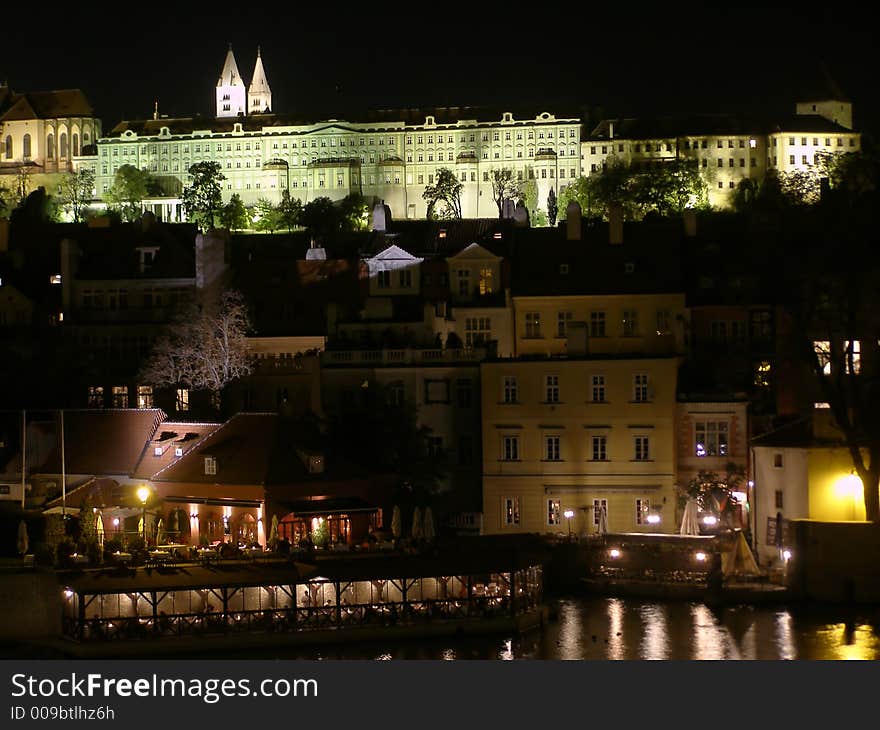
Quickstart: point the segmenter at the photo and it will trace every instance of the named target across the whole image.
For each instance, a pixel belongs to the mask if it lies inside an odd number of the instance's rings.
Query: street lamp
[[[150,494],[149,488],[145,486],[142,486],[137,489],[136,494],[138,498],[142,503],[143,510],[142,515],[143,534],[144,544],[146,545],[147,541],[146,518],[146,504]]]
[[[563,512],[564,516],[568,521],[568,525],[569,541],[571,538],[571,520],[574,515],[574,510],[568,509]]]

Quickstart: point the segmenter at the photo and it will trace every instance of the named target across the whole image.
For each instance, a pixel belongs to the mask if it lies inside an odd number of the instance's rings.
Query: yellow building
[[[779,559],[780,546],[777,542],[776,531],[777,514],[781,516],[784,525],[791,519],[810,519],[833,522],[840,521],[864,521],[866,517],[862,482],[855,472],[850,452],[840,441],[834,442],[815,438],[807,424],[798,423],[753,441],[756,539],[759,556],[762,562],[771,563]],[[786,548],[787,533],[784,529],[780,545]]]
[[[675,431],[674,426],[678,357],[599,357],[485,362],[481,365],[483,442],[483,528],[485,533],[528,532],[587,535],[599,529],[599,507],[606,508],[608,532],[674,532]]]

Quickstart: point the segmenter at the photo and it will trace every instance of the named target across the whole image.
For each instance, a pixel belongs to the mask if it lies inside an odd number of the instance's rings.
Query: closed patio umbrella
[[[693,499],[689,499],[685,507],[684,514],[680,530],[680,535],[699,535],[700,533],[697,502]]]
[[[399,539],[402,533],[401,520],[401,512],[399,506],[395,505],[393,509],[391,524],[391,529],[394,540]]]
[[[607,509],[604,504],[599,507],[599,514],[597,530],[599,534],[605,534],[608,532],[607,515]]]
[[[96,516],[96,532],[97,540],[99,548],[103,549],[105,536],[105,530],[102,516],[100,512]]]
[[[21,520],[18,527],[17,545],[17,549],[20,554],[23,555],[27,553],[29,548],[29,539],[27,526],[24,520]]]
[[[164,520],[160,518],[157,525],[156,532],[156,543],[157,545],[165,543],[165,535]]]
[[[267,541],[267,545],[270,549],[274,550],[278,541],[279,522],[276,514],[273,514],[270,526],[270,532]]]

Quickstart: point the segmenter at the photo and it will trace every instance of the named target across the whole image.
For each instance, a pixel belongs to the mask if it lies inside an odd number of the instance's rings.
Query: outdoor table
[[[263,554],[262,548],[246,548],[242,550],[243,557],[244,556],[251,559],[255,559]]]
[[[158,564],[163,564],[171,560],[171,553],[166,551],[157,549],[149,552],[149,557],[152,562]]]
[[[131,553],[118,551],[112,554],[112,558],[115,562],[120,564],[125,565],[131,562],[132,558]]]
[[[188,545],[175,543],[166,544],[157,546],[157,550],[168,552],[170,555],[179,560],[188,557],[189,547]]]
[[[197,551],[199,560],[203,563],[207,564],[213,561],[218,561],[220,556],[216,550],[209,548],[202,548]]]

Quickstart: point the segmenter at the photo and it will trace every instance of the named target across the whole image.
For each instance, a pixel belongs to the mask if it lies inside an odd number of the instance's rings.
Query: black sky
[[[14,30],[35,23],[12,20],[0,34],[0,77],[17,91],[82,87],[108,129],[121,119],[149,117],[156,99],[162,115],[213,114],[213,90],[230,41],[242,73],[249,81],[257,48],[260,44],[276,111],[344,118],[349,110],[442,105],[506,105],[538,111],[576,110],[596,116],[733,111],[784,113],[793,111],[797,94],[820,83],[823,64],[854,104],[857,128],[877,129],[878,105],[872,82],[876,71],[876,28],[851,6],[823,15],[811,8],[672,8],[660,14],[622,6],[618,15],[605,11],[575,12],[560,4],[533,8],[532,17],[511,7],[434,3],[401,7],[335,5],[319,8],[276,11],[264,4],[233,12],[211,8],[195,13],[153,14],[142,4],[137,16],[110,18],[111,10],[75,20],[69,33],[31,33]]]

